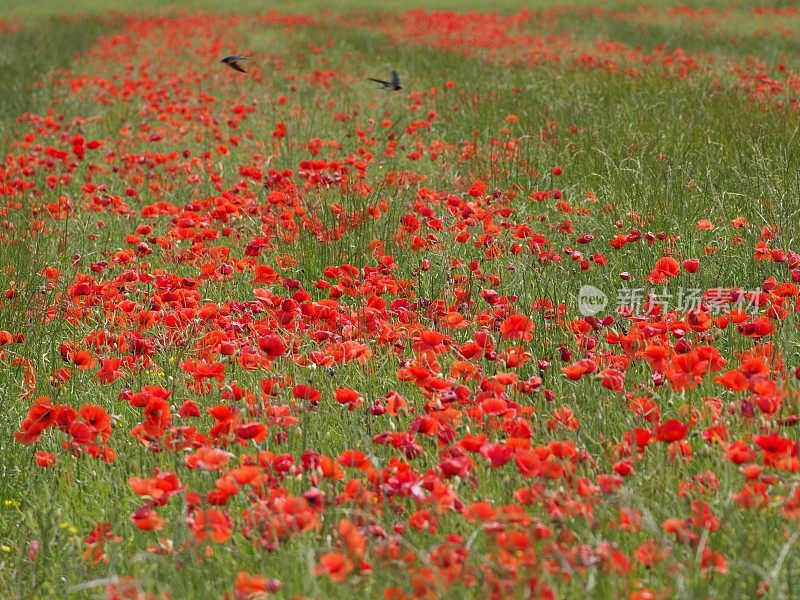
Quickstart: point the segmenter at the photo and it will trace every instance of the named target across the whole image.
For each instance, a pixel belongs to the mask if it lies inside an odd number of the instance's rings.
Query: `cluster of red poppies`
[[[757,56],[749,56],[744,60],[726,58],[707,52],[660,44],[651,49],[601,37],[591,41],[579,39],[563,25],[576,17],[598,21],[619,20],[644,26],[661,18],[672,24],[687,18],[691,21],[702,19],[705,27],[710,31],[727,17],[732,9],[718,12],[711,9],[698,10],[682,6],[659,10],[646,6],[627,11],[593,7],[556,6],[536,12],[524,10],[512,15],[415,10],[407,11],[397,23],[390,22],[383,25],[384,31],[398,43],[412,43],[431,46],[444,51],[485,58],[505,64],[546,65],[563,65],[571,68],[601,71],[635,77],[651,73],[683,79],[697,73],[712,78],[717,89],[731,82],[753,99],[767,106],[800,111],[800,74],[783,62],[771,64]],[[790,39],[796,39],[797,33],[781,24],[782,18],[792,15],[794,7],[784,9],[756,8],[747,17],[766,20],[759,33],[775,31]],[[736,36],[730,36],[730,44],[736,44]]]

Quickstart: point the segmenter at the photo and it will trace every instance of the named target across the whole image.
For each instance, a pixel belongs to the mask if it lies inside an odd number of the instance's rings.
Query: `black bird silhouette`
[[[401,90],[400,79],[398,74],[396,71],[392,71],[391,76],[392,74],[391,81],[386,81],[374,78],[366,78],[369,80],[381,84],[382,89],[393,91]]]
[[[258,52],[254,52],[249,54],[243,55],[234,55],[223,58],[221,62],[227,65],[233,69],[239,72],[246,73],[245,69],[242,68],[238,63],[241,61],[248,60]]]

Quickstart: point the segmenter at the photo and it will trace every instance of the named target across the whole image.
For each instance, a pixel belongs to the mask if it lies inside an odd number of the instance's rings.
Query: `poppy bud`
[[[36,560],[40,546],[40,542],[36,539],[29,541],[27,549],[27,553],[29,561],[34,562]]]

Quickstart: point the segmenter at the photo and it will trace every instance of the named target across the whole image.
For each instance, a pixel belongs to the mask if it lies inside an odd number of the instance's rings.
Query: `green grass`
[[[4,34],[0,40],[0,80],[4,85],[4,92],[0,97],[0,148],[6,149],[5,140],[14,129],[14,119],[26,112],[36,113],[45,108],[53,93],[52,76],[60,69],[69,65],[76,54],[86,50],[100,33],[109,31],[113,26],[110,22],[96,17],[77,20],[70,20],[53,16],[47,16],[36,20],[31,26],[23,26],[19,31],[9,34]]]
[[[390,110],[397,132],[432,109],[439,113],[426,140],[437,139],[456,150],[464,140],[475,140],[484,151],[475,161],[461,161],[457,150],[446,151],[437,162],[406,160],[414,141],[401,133],[397,158],[378,158],[382,172],[408,168],[428,177],[428,187],[460,193],[477,177],[502,190],[560,189],[575,206],[591,206],[591,215],[575,219],[577,233],[593,233],[598,240],[585,249],[609,254],[610,266],[583,274],[572,260],[544,268],[526,255],[486,263],[485,272],[499,274],[498,292],[518,295],[521,308],[544,296],[573,308],[578,287],[587,282],[609,292],[619,287],[618,272],[628,270],[641,282],[668,245],[636,244],[614,252],[606,241],[634,227],[680,236],[671,246],[677,256],[704,259],[698,275],[682,275],[671,285],[702,288],[731,284],[753,289],[769,276],[787,278],[779,264],[751,262],[758,226],[778,225],[777,247],[797,245],[800,186],[799,118],[787,111],[761,111],[727,80],[715,90],[716,73],[679,80],[648,74],[638,79],[554,66],[503,65],[411,45],[390,45],[381,33],[331,23],[284,34],[281,29],[244,22],[236,31],[248,48],[266,48],[286,65],[261,82],[216,80],[216,118],[225,118],[231,104],[259,98],[258,110],[241,126],[258,132],[225,159],[224,184],[239,180],[236,167],[256,152],[259,139],[270,149],[273,121],[285,120],[290,132],[271,166],[292,169],[309,156],[303,145],[313,137],[342,141],[342,156],[358,149],[354,128],[369,128]],[[97,322],[36,324],[25,308],[40,305],[41,269],[48,264],[74,275],[73,255],[82,254],[84,266],[118,248],[137,223],[127,216],[78,211],[49,235],[0,245],[0,261],[16,270],[0,273],[0,288],[19,285],[18,298],[0,310],[0,328],[25,332],[26,343],[13,351],[32,360],[37,369],[36,392],[76,407],[90,400],[107,407],[116,420],[112,443],[119,457],[111,466],[83,457],[74,460],[51,439],[36,448],[63,454],[64,463],[53,471],[32,467],[32,450],[12,440],[29,406],[18,398],[22,368],[8,364],[0,374],[0,392],[8,399],[0,423],[0,596],[11,598],[95,598],[103,587],[68,592],[84,583],[126,575],[135,576],[145,588],[177,598],[220,598],[240,570],[281,578],[285,597],[381,597],[383,587],[408,583],[404,571],[376,568],[375,576],[341,586],[312,576],[319,548],[329,548],[340,513],[330,510],[319,534],[300,536],[268,553],[238,535],[206,556],[197,548],[182,551],[184,505],[178,500],[159,510],[168,523],[160,534],[138,533],[128,517],[142,503],[129,491],[128,476],[150,474],[154,467],[177,471],[187,488],[207,491],[217,475],[185,470],[177,453],[150,453],[127,435],[141,415],[117,397],[122,388],[158,384],[173,389],[176,404],[193,397],[176,366],[192,347],[167,346],[153,357],[158,369],[101,387],[91,371],[77,371],[66,387],[54,392],[46,379],[61,363],[59,344],[114,325],[99,313]],[[674,494],[680,481],[712,469],[721,486],[709,501],[725,525],[713,538],[713,548],[727,555],[733,576],[701,575],[693,548],[673,546],[679,568],[633,569],[645,584],[686,598],[749,597],[776,565],[787,535],[795,531],[775,509],[742,512],[729,501],[743,479],[721,451],[697,441],[697,458],[684,468],[670,466],[665,448],[650,449],[618,499],[596,505],[597,526],[577,518],[564,522],[581,543],[616,542],[628,553],[649,536],[659,538],[663,519],[690,514],[690,501]],[[123,123],[137,123],[136,106],[103,106],[52,87],[52,72],[65,66],[81,74],[96,66],[86,57],[71,58],[119,23],[48,18],[0,40],[0,57],[22,56],[26,47],[44,48],[23,68],[19,60],[0,62],[0,85],[16,92],[0,99],[0,130],[24,132],[14,119],[23,112],[42,112],[52,97],[66,117],[100,113],[104,120],[86,124],[86,138],[115,136]],[[299,266],[287,272],[310,291],[324,266],[349,262],[359,267],[374,264],[368,248],[371,238],[385,239],[405,279],[423,256],[389,239],[416,190],[381,188],[371,166],[377,189],[366,199],[326,191],[317,201],[352,208],[384,197],[391,202],[390,217],[348,233],[339,243],[323,246],[305,232],[296,243],[268,251],[260,260],[274,264],[274,256],[291,252]],[[552,407],[540,395],[528,401],[536,412],[536,443],[572,439],[607,472],[613,463],[611,446],[638,425],[622,398],[587,380],[571,383],[551,372],[545,382],[583,424],[579,432],[549,431],[544,424]],[[373,372],[352,363],[338,369],[309,371],[281,358],[269,373],[230,367],[226,377],[253,391],[266,375],[287,373],[297,381],[310,380],[328,399],[338,385],[352,386],[371,400],[399,388],[421,412],[424,398],[412,385],[397,383],[398,357],[376,345]],[[329,401],[310,414],[283,446],[265,444],[268,449],[298,456],[309,447],[332,457],[348,448],[364,449],[384,465],[395,452],[371,442],[374,424],[362,411],[350,413]],[[723,38],[659,23],[642,28],[606,21],[599,34],[649,48],[664,42],[739,58],[751,53],[772,57],[791,50],[789,42],[755,37],[731,48]],[[551,580],[560,597],[617,598],[630,592],[621,580],[589,568],[568,581]],[[433,296],[446,287],[449,258],[482,259],[481,250],[442,237],[444,249],[430,254],[431,269],[419,277],[419,294]],[[453,484],[464,502],[493,497],[501,505],[522,482],[515,474],[499,475],[481,465],[474,488],[467,481]],[[405,97],[379,95],[363,77],[400,69],[409,91],[442,90],[413,115]],[[81,558],[81,539],[97,521],[110,521],[122,542],[108,545],[109,563],[89,567]],[[59,13],[102,14],[108,5],[92,0],[49,6],[11,1],[8,14],[26,20]],[[528,348],[535,357],[557,361],[556,345],[576,346],[572,336],[535,315],[538,333]],[[666,418],[678,415],[679,406],[702,407],[704,397],[720,394],[719,386],[708,381],[684,397],[664,389],[653,390]],[[202,284],[201,295],[207,301],[246,300],[253,295],[248,276],[241,274],[229,281]],[[521,143],[520,158],[543,173],[534,181],[518,163],[491,158],[490,148],[505,126]],[[515,219],[535,223],[540,213],[547,214],[543,228],[560,246],[571,242],[550,228],[565,217],[544,204],[519,202]],[[620,505],[639,506],[654,522],[631,536],[611,526]],[[794,597],[799,565],[792,550],[772,583],[770,597]],[[700,218],[725,226],[741,214],[752,224],[742,245],[732,244],[730,231],[695,231]],[[301,76],[293,93],[284,75],[329,70],[344,74],[325,92]],[[208,181],[164,192],[164,198],[177,204],[215,192]],[[792,323],[785,323],[778,338],[788,365],[796,364],[800,337]],[[750,344],[729,330],[714,339],[727,358]],[[558,23],[559,27],[590,43],[592,17]],[[469,537],[475,530],[457,516],[444,515],[440,529]],[[9,217],[20,232],[28,232],[33,217],[28,203]],[[156,253],[152,263],[182,275],[197,275],[195,266],[172,264]],[[177,554],[165,557],[148,551],[160,536],[172,538]],[[639,364],[627,372],[628,383],[648,385],[649,371]],[[418,465],[436,464],[436,444],[426,439]],[[539,132],[550,120],[558,123],[557,141],[540,142]],[[220,10],[263,11],[266,5],[242,0]],[[409,546],[427,550],[431,538],[411,531],[406,538]],[[127,182],[106,172],[109,194],[123,194]],[[757,431],[757,422],[730,420],[737,436]],[[487,590],[454,588],[442,597],[479,596]],[[478,9],[479,3],[431,3],[431,7]],[[46,194],[81,197],[78,184]],[[217,144],[187,139],[195,155]],[[289,94],[290,104],[274,108],[264,99]],[[41,542],[37,560],[26,559],[30,540]],[[163,3],[145,2],[137,10],[170,11]],[[307,490],[307,481],[286,481],[292,494]],[[196,0],[191,9],[218,10],[220,4]],[[246,240],[230,240],[231,254],[240,257]],[[281,10],[312,11],[313,3],[297,2]],[[348,111],[354,119],[344,123],[330,118],[337,111]],[[346,11],[359,3],[340,0],[334,10]],[[387,2],[379,10],[401,10],[405,3]],[[150,290],[130,294],[139,302],[149,301]],[[398,431],[407,429],[410,417],[394,419]],[[383,134],[377,125],[375,154],[382,150]],[[565,168],[558,180],[548,173],[555,164]],[[702,256],[706,244],[719,248],[712,258]],[[247,504],[239,497],[229,507],[236,512]],[[583,201],[588,191],[598,196],[595,206]],[[380,525],[390,529],[396,519],[388,514]],[[505,2],[496,10],[514,10],[519,3]],[[220,400],[218,391],[202,401],[212,405]],[[324,491],[334,497],[336,485],[326,481]],[[308,53],[309,43],[323,48],[323,54]],[[547,512],[536,506],[533,514],[547,521]],[[791,488],[797,476],[787,475],[783,485]],[[86,239],[91,230],[101,233],[97,242]],[[452,337],[465,342],[469,333],[455,332]],[[504,119],[512,113],[520,119],[510,126]],[[447,80],[457,81],[455,90],[443,89]],[[487,541],[477,537],[476,557]],[[43,292],[50,301],[63,289]],[[360,298],[341,301],[359,307]]]

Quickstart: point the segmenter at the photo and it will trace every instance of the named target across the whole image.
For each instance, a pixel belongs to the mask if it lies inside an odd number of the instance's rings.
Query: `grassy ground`
[[[0,388],[8,401],[0,425],[0,593],[4,598],[125,597],[123,587],[175,598],[249,597],[234,576],[242,571],[280,580],[279,597],[383,597],[385,592],[431,597],[620,597],[795,597],[797,523],[791,516],[797,469],[787,457],[761,452],[758,434],[794,439],[797,291],[786,290],[785,313],[771,320],[775,332],[761,339],[718,324],[705,331],[681,311],[637,323],[614,314],[621,272],[631,273],[631,286],[678,294],[681,289],[760,288],[766,280],[791,281],[790,260],[753,260],[758,241],[790,252],[798,240],[798,116],[787,105],[793,92],[755,98],[728,67],[758,56],[774,76],[778,61],[792,66],[795,38],[761,32],[748,9],[736,10],[710,30],[658,8],[658,16],[620,19],[579,10],[523,23],[520,35],[499,56],[470,38],[442,43],[400,29],[402,20],[383,15],[358,24],[332,16],[310,26],[224,16],[151,22],[38,19],[51,9],[12,2],[23,28],[0,42],[0,56],[20,56],[20,47],[43,47],[24,71],[17,60],[5,60],[0,83],[19,92],[0,103],[9,159],[3,185],[24,179],[30,187],[5,193],[0,328],[26,338],[4,348]],[[123,394],[150,384],[169,390],[173,424],[195,426],[194,446],[223,447],[235,456],[220,472],[188,468],[185,459],[195,448],[155,452],[128,432],[146,418]],[[89,457],[91,444],[52,427],[33,445],[15,440],[34,398],[45,395],[62,406],[100,405],[112,418],[112,463]],[[683,78],[635,57],[636,75],[574,64],[600,37],[654,53],[660,44],[714,55],[714,63]],[[686,345],[715,347],[735,371],[744,352],[769,357],[747,391],[730,391],[703,368],[697,386],[657,380],[676,373]],[[531,445],[551,470],[528,477],[512,461],[495,469],[481,453],[470,454],[471,473],[449,479],[441,465],[466,436],[481,433],[500,446]],[[314,487],[327,497],[315,515],[309,531],[294,523],[286,536],[248,532],[246,512],[266,505],[266,522],[283,511],[275,496],[300,497]],[[189,491],[204,498],[244,453],[288,454],[296,465],[287,477],[275,462],[221,506],[192,501]],[[326,319],[309,313],[286,321],[294,291],[277,282],[255,282],[247,244],[263,236],[268,242],[255,262],[271,267],[317,303],[329,297],[325,277],[343,290]],[[319,157],[343,163],[365,160],[364,187],[304,186],[299,174],[313,139],[323,140]],[[585,283],[607,292],[615,324],[595,334],[577,311],[576,297]],[[266,422],[270,435],[260,443],[212,433],[211,407],[229,406],[237,422]],[[162,506],[131,491],[130,477],[152,477],[155,468],[176,474],[185,487]],[[301,467],[307,449],[335,459],[350,448],[365,453],[372,467],[345,466],[343,478]],[[532,357],[519,368],[487,355],[469,358],[463,346],[484,329],[493,335],[500,355],[517,344]],[[453,387],[467,385],[470,398],[445,410],[442,393],[401,373],[414,360]],[[224,510],[234,526],[230,539],[215,544],[186,524],[201,510]],[[636,448],[629,436],[674,418],[691,425],[685,440]],[[297,186],[281,200],[240,170],[242,166],[295,171]],[[573,382],[558,370],[584,358],[625,375],[621,390],[589,375]],[[653,285],[646,280],[659,258],[700,258],[701,268]],[[203,358],[225,366],[224,379],[199,389],[184,360]],[[252,370],[238,361],[247,351],[263,358],[263,330],[277,333],[288,349]],[[549,43],[563,58],[531,66],[527,35],[562,35]],[[75,135],[105,143],[82,160],[46,158],[46,146],[71,152]],[[416,414],[372,415],[370,406],[393,390],[403,394]],[[217,63],[220,56],[245,49],[263,49],[244,77]],[[341,577],[318,570],[326,552],[372,565]],[[534,486],[542,495],[523,509],[541,528],[516,523],[501,507],[522,505],[516,492]],[[91,528],[104,521],[114,530],[96,562],[83,556]],[[332,341],[337,335],[368,348],[369,359],[337,362]],[[515,340],[499,327],[511,313],[528,314],[535,327],[527,339]],[[405,431],[421,448],[414,458],[372,436]],[[736,440],[754,450],[745,462],[766,470],[745,477],[728,455]],[[534,394],[514,385],[491,388],[500,373],[545,380]],[[405,89],[387,94],[364,80],[399,70]],[[163,519],[161,531],[142,531],[130,517],[144,505]],[[103,359],[126,358],[120,379],[104,384],[97,376]],[[323,400],[315,411],[291,395],[301,382],[318,388]],[[333,398],[341,385],[360,392],[364,405],[350,412]],[[499,513],[482,524],[459,508],[482,500]],[[398,266],[384,271],[383,294],[366,285],[385,254]],[[608,242],[633,230],[663,235],[615,249]],[[198,341],[220,331],[235,345],[232,357]],[[649,398],[661,414],[653,423],[630,408],[635,397]],[[273,300],[252,315],[239,305],[255,300],[254,288],[267,288]],[[422,221],[418,250],[400,224],[410,213]],[[341,497],[350,479],[373,494],[361,503]],[[667,366],[655,365],[641,356],[645,345],[666,348]],[[46,113],[48,104],[58,125],[15,120],[22,112]],[[524,226],[548,239],[544,252],[513,232]],[[428,416],[453,438],[420,433],[420,415]],[[202,417],[179,419],[176,413],[187,399],[199,404]],[[389,490],[407,462],[416,486]],[[565,311],[558,321],[533,306],[544,298]],[[531,192],[555,189],[566,203],[530,200]],[[348,264],[358,268],[354,283],[324,269]],[[448,342],[425,351],[424,330],[439,331]],[[161,200],[179,212],[148,217],[145,207]],[[342,519],[355,523],[366,549],[341,532]],[[425,509],[439,529],[416,527],[412,514]],[[309,355],[319,348],[333,363],[309,369]],[[747,509],[743,489],[758,497],[763,482],[764,505]],[[36,467],[36,450],[54,454],[54,467]],[[94,277],[95,291],[74,293],[82,275]],[[74,357],[84,349],[98,362],[84,371]],[[224,12],[261,10],[259,3],[226,4]],[[483,392],[506,403],[498,413],[485,408]],[[271,397],[263,391],[265,379],[278,379],[282,391]],[[624,331],[645,333],[623,345],[610,341]],[[726,429],[720,443],[703,436],[713,425]],[[80,12],[103,13],[102,4],[81,0]],[[464,329],[449,327],[446,315],[465,314]],[[149,353],[132,350],[136,336],[150,342]],[[375,310],[374,294],[399,304]],[[62,367],[72,370],[66,383],[53,382]],[[767,411],[764,398],[778,398],[779,411]],[[227,218],[219,215],[226,199],[235,207]],[[490,288],[508,303],[489,304]],[[286,137],[273,135],[277,122],[286,124]],[[253,109],[237,124],[238,105]],[[301,2],[286,10],[314,12]],[[338,240],[325,236],[341,225]]]
[[[71,21],[55,17],[45,17],[36,21],[35,26],[13,27],[9,34],[4,35],[0,47],[0,79],[4,82],[5,92],[0,99],[0,112],[3,116],[1,125],[3,139],[13,133],[15,120],[25,112],[38,112],[45,108],[54,93],[49,81],[54,72],[69,65],[76,54],[86,49],[102,31],[108,31],[110,23],[89,17],[76,21]]]

